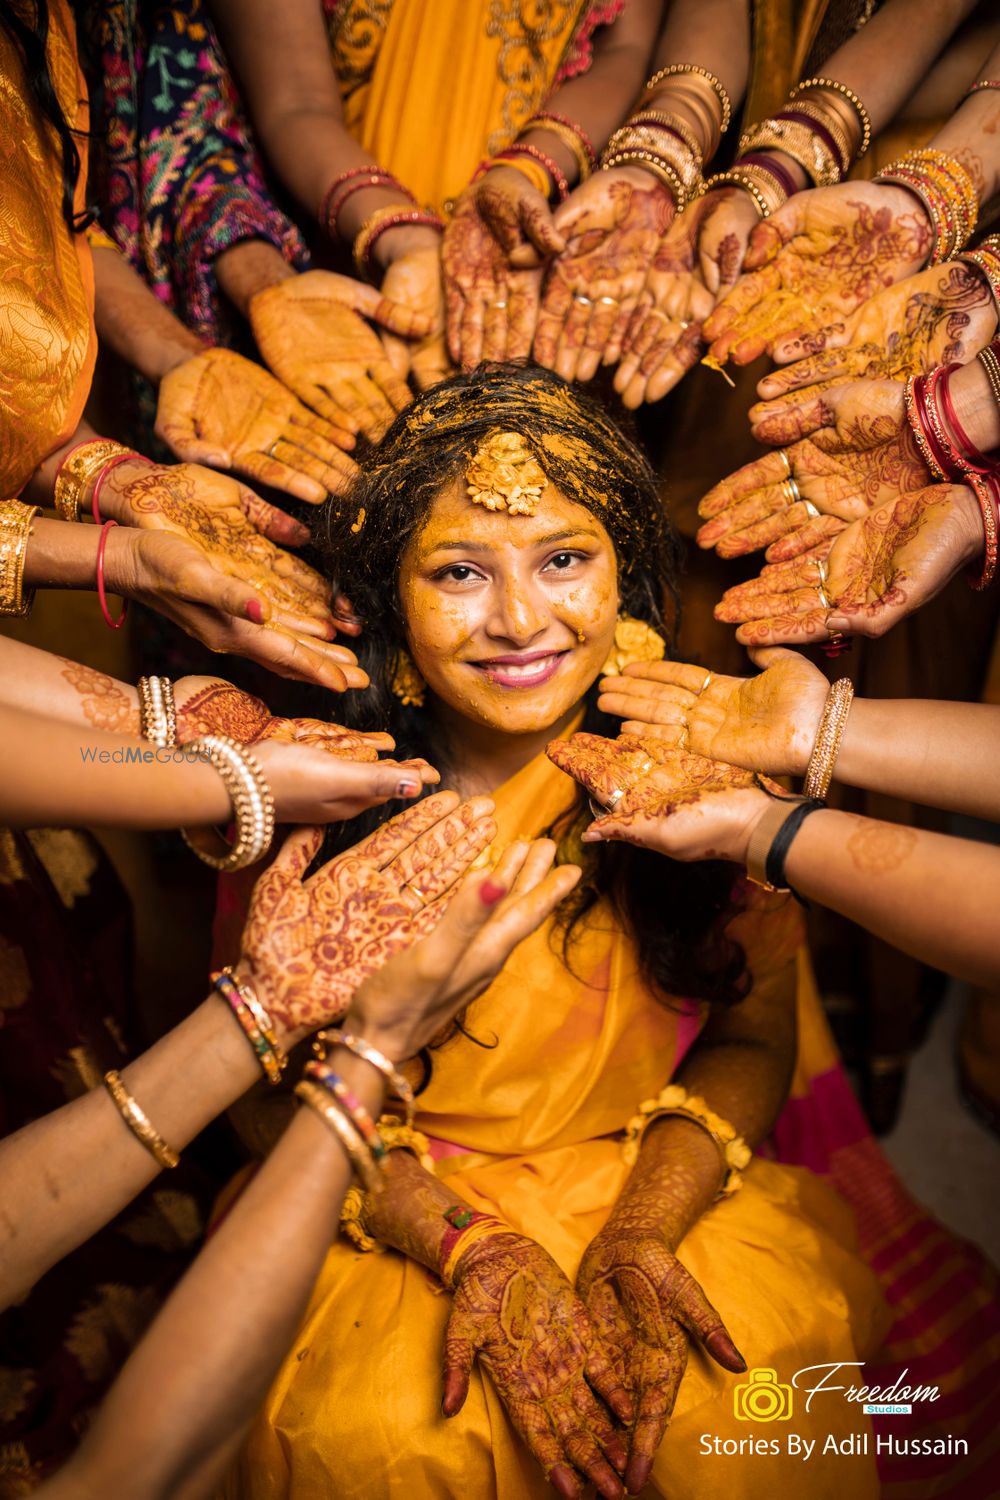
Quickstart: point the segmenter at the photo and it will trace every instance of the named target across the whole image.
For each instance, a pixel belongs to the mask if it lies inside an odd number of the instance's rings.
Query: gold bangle
[[[100,471],[113,457],[140,457],[132,449],[112,440],[100,439],[77,445],[63,461],[57,473],[54,489],[54,505],[62,520],[80,521],[82,504],[89,498],[89,490]]]
[[[383,1186],[381,1174],[368,1147],[357,1130],[329,1092],[319,1084],[304,1080],[295,1086],[295,1093],[317,1113],[339,1141],[353,1170],[359,1178],[366,1192],[378,1193]]]
[[[245,746],[240,746],[227,735],[206,735],[192,741],[185,747],[186,753],[193,755],[200,753],[207,758],[223,780],[232,802],[236,826],[236,837],[233,846],[227,847],[221,836],[207,829],[181,830],[183,838],[203,862],[221,871],[233,871],[254,864],[264,856],[273,840],[275,811],[274,800],[257,759]],[[219,852],[220,841],[225,852]]]
[[[753,166],[734,168],[712,176],[703,183],[699,197],[712,190],[728,186],[740,187],[753,199],[762,220],[767,219],[785,200],[783,196],[779,202],[772,205],[756,174],[752,176]],[[779,184],[769,177],[767,182],[780,192]]]
[[[701,167],[700,158],[682,142],[664,138],[654,127],[626,125],[613,134],[602,157],[602,163],[621,155],[636,152],[647,152],[671,168],[682,185],[687,199],[692,196],[701,179]]]
[[[104,1075],[104,1085],[124,1121],[136,1138],[154,1158],[161,1167],[168,1169],[176,1168],[181,1158],[160,1136],[136,1101],[128,1092],[118,1072],[113,1070]]]
[[[634,111],[632,116],[622,128],[654,128],[658,126],[665,130],[674,132],[683,142],[701,166],[703,155],[703,148],[695,133],[685,120],[676,114],[664,111],[640,108]]]
[[[1000,407],[1000,361],[992,344],[984,347],[977,356],[986,374],[991,391],[995,401]]]
[[[574,130],[560,121],[549,118],[538,120],[532,117],[519,132],[518,140],[533,132],[547,132],[557,138],[572,154],[576,162],[579,183],[585,182],[592,174],[593,170],[590,159],[580,139]],[[542,190],[543,196],[548,197],[551,191],[551,186],[546,180],[546,185]],[[530,164],[545,173],[539,162]],[[509,162],[505,161],[502,165],[513,165],[513,161]]]
[[[914,194],[923,203],[936,237],[927,262],[934,266],[950,259],[967,243],[975,228],[979,211],[978,193],[972,177],[959,160],[936,148],[923,148],[909,152],[881,170],[873,180],[877,182],[898,184]]]
[[[801,93],[811,89],[824,89],[833,91],[849,101],[857,115],[861,130],[861,139],[857,154],[857,159],[865,155],[870,146],[872,133],[870,116],[860,97],[846,85],[836,80],[824,77],[813,77],[799,83],[791,92],[790,99],[796,99]]]
[[[498,1236],[515,1234],[517,1232],[491,1216],[486,1221],[480,1220],[473,1223],[463,1230],[454,1244],[440,1270],[440,1280],[447,1289],[453,1289],[453,1280],[459,1259],[474,1245]]]
[[[842,123],[839,115],[833,120],[820,104],[808,99],[798,99],[794,101],[794,111],[819,124],[830,136],[837,148],[841,178],[845,176],[850,169],[854,156],[854,148]]]
[[[139,698],[141,738],[156,744],[161,748],[177,747],[177,730],[173,688],[169,677],[145,676],[140,678],[137,686]]]
[[[743,156],[756,151],[776,149],[783,152],[799,164],[816,187],[831,186],[839,182],[842,174],[840,165],[821,136],[798,121],[769,119],[750,126],[741,136],[738,145],[738,155]]]
[[[509,169],[520,173],[547,201],[553,190],[552,182],[547,171],[541,163],[530,158],[522,156],[516,156],[509,159],[499,160],[495,158],[488,159],[484,166],[485,171],[496,169]]]
[[[681,179],[673,167],[653,152],[637,149],[619,152],[606,160],[602,160],[601,170],[612,170],[619,167],[634,166],[640,170],[645,170],[659,179],[668,190],[674,201],[677,212],[681,212],[688,202],[689,195]]]
[[[697,65],[673,64],[659,70],[648,79],[643,89],[643,96],[653,93],[664,80],[681,76],[693,80],[697,78],[703,79],[708,83],[721,111],[721,121],[718,127],[719,137],[725,135],[731,120],[732,108],[730,98],[725,88],[717,76],[706,69]]]
[[[39,507],[26,504],[16,499],[0,500],[0,616],[26,617],[31,610],[35,590],[24,588],[24,572],[27,547],[31,536],[34,517],[39,514]]]
[[[854,694],[852,681],[845,677],[833,684],[828,692],[812,753],[807,768],[803,791],[804,797],[825,800],[828,792]]]
[[[709,1134],[720,1151],[726,1171],[722,1186],[716,1196],[717,1200],[734,1194],[742,1186],[742,1173],[752,1158],[752,1150],[730,1123],[713,1112],[702,1097],[690,1094],[681,1084],[668,1084],[656,1098],[644,1101],[626,1127],[622,1144],[622,1157],[627,1165],[633,1166],[637,1160],[643,1135],[654,1119],[667,1115],[679,1115],[689,1119]]]
[[[993,234],[980,241],[974,249],[964,251],[957,259],[975,264],[985,277],[992,295],[1000,324],[1000,234]]]

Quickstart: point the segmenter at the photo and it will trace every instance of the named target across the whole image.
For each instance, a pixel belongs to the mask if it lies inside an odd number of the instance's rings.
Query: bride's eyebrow
[[[479,552],[493,555],[497,549],[490,544],[481,541],[463,540],[436,542],[428,551],[427,556],[444,551]],[[596,529],[587,527],[577,527],[548,534],[534,540],[532,545],[537,547],[546,546],[582,537],[588,537],[599,540],[601,535]]]

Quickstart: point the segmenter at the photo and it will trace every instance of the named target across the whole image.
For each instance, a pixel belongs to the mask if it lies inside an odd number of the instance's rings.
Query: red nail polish
[[[416,794],[419,788],[419,784],[415,780],[403,778],[399,781],[397,787],[397,795],[401,797],[410,797]]]
[[[497,903],[507,892],[503,885],[488,878],[480,887],[480,897],[484,905],[491,906]]]
[[[263,612],[260,603],[256,599],[252,599],[247,602],[246,609],[246,616],[253,622],[259,624],[263,622]]]

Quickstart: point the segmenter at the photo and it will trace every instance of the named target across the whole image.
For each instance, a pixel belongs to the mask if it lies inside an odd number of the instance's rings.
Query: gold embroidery
[[[0,1422],[9,1423],[24,1411],[28,1403],[27,1398],[35,1388],[37,1382],[31,1369],[18,1369],[0,1366]]]
[[[0,178],[4,185],[0,211],[0,283],[5,291],[0,304],[0,346],[5,352],[0,371],[0,492],[15,496],[40,462],[51,452],[78,397],[79,383],[88,373],[92,325],[78,251],[61,214],[61,170],[52,132],[31,107],[20,52],[7,30],[0,31]],[[79,118],[78,75],[68,13],[64,5],[52,4],[47,58],[55,90],[67,120],[75,124],[87,123]]]
[[[92,1299],[75,1316],[64,1341],[66,1349],[76,1358],[87,1380],[94,1382],[105,1379],[115,1373],[121,1361],[123,1345],[130,1350],[137,1343],[157,1310],[159,1300],[150,1288],[139,1289],[112,1283],[98,1286]]]
[[[344,99],[369,79],[376,60],[392,9],[393,0],[347,0],[331,21],[328,33],[335,71]]]
[[[201,1237],[203,1226],[197,1204],[189,1194],[166,1189],[152,1193],[152,1202],[134,1217],[119,1226],[119,1232],[133,1244],[153,1247],[166,1253],[190,1249]]]
[[[26,957],[21,948],[0,935],[0,1011],[16,1009],[24,1005],[30,996],[31,986],[30,972]]]
[[[580,0],[491,0],[487,36],[501,38],[498,73],[506,88],[503,106],[503,123],[489,138],[486,154],[492,154],[510,143],[527,120],[541,104],[549,77],[549,66],[542,50],[542,44],[556,36],[565,26],[569,14],[580,7]]]
[[[92,876],[98,868],[98,858],[95,847],[89,837],[75,830],[45,828],[28,830],[27,836],[37,856],[44,867],[64,906],[71,908],[79,897],[89,893]]]

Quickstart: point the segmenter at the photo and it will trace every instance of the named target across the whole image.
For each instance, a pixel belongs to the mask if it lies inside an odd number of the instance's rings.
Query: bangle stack
[[[419,225],[442,230],[444,226],[440,217],[436,214],[416,206],[410,209],[402,208],[398,205],[388,205],[378,209],[365,221],[354,240],[352,254],[358,274],[374,281],[373,252],[378,241],[383,234],[395,228],[410,225]]]
[[[626,1127],[622,1145],[622,1157],[627,1165],[633,1166],[638,1158],[643,1135],[654,1120],[669,1115],[682,1116],[696,1124],[710,1136],[720,1151],[725,1169],[725,1176],[716,1200],[730,1196],[742,1187],[742,1173],[752,1158],[752,1150],[731,1124],[711,1110],[703,1098],[690,1094],[681,1084],[669,1084],[655,1098],[644,1101]]]
[[[278,1043],[276,1030],[269,1014],[261,1003],[249,981],[241,978],[230,965],[211,975],[213,986],[230,1007],[254,1051],[265,1077],[273,1084],[279,1083],[289,1059]]]
[[[719,78],[708,70],[697,65],[673,64],[659,70],[645,83],[638,110],[643,111],[669,79],[669,94],[688,108],[699,120],[702,126],[702,160],[711,160],[730,124],[732,113],[731,99]]]
[[[934,242],[927,264],[936,265],[950,259],[967,243],[975,228],[979,210],[978,194],[972,178],[960,161],[932,147],[909,152],[879,172],[873,181],[899,185],[911,191],[923,204],[933,228]]]
[[[679,116],[656,111],[642,111],[613,134],[601,159],[602,171],[624,166],[635,166],[648,171],[667,187],[679,213],[700,191],[702,180],[702,158],[699,144],[694,134]]]
[[[337,228],[339,217],[348,200],[357,192],[375,188],[397,192],[411,204],[417,207],[415,198],[392,173],[374,163],[347,169],[336,177],[324,196],[319,209],[318,222],[331,238],[339,236]]]
[[[737,162],[727,171],[714,175],[704,182],[701,190],[702,194],[728,186],[742,188],[752,199],[762,221],[780,208],[797,189],[783,169],[776,170],[778,165],[762,154],[755,154]]]
[[[16,499],[0,500],[0,616],[27,617],[32,605],[35,591],[24,588],[25,558],[34,518],[39,512],[39,507],[26,504]]]
[[[140,457],[135,451],[111,440],[97,439],[78,444],[62,460],[56,474],[54,490],[55,507],[62,520],[80,521],[82,506],[89,498],[109,464]]]
[[[547,153],[532,144],[519,140],[493,156],[484,159],[477,168],[471,180],[475,182],[493,168],[505,167],[520,172],[542,196],[549,200],[554,197],[560,203],[565,201],[570,191],[569,182],[555,160]]]
[[[854,694],[853,683],[846,676],[833,684],[828,691],[811,756],[807,767],[803,791],[806,799],[825,800],[828,792]]]
[[[439,1248],[438,1273],[440,1281],[449,1290],[455,1290],[455,1279],[459,1260],[475,1244],[500,1235],[510,1235],[516,1233],[510,1226],[493,1215],[478,1211],[465,1204],[456,1203],[445,1210],[442,1215],[448,1226],[445,1231]]]
[[[177,747],[177,725],[172,682],[168,677],[145,676],[140,678],[137,687],[139,698],[140,722],[140,737],[163,748]]]
[[[951,394],[950,385],[952,376],[961,366],[954,363],[936,368],[928,376],[910,376],[904,389],[904,405],[908,422],[916,444],[933,477],[942,482],[966,483],[968,475],[996,476],[1000,471],[1000,460],[982,453],[967,434],[959,419]],[[1000,368],[991,345],[982,352],[988,357],[983,363],[994,395],[1000,388]]]
[[[1000,323],[1000,234],[994,234],[984,238],[973,250],[966,250],[957,258],[963,261],[974,263],[984,274],[996,305],[998,319]]]
[[[160,1167],[168,1169],[176,1168],[181,1158],[160,1136],[136,1101],[127,1091],[118,1072],[109,1070],[104,1076],[103,1083],[124,1121],[135,1137],[154,1158]]]
[[[577,181],[581,183],[587,180],[597,168],[597,153],[589,136],[579,124],[560,114],[543,110],[531,117],[519,133],[518,140],[533,132],[547,132],[557,138],[573,154],[577,167]]]
[[[328,1047],[342,1046],[377,1070],[385,1079],[395,1095],[403,1104],[406,1112],[405,1125],[407,1129],[412,1129],[415,1112],[415,1096],[411,1085],[384,1054],[362,1038],[338,1029],[319,1033],[316,1040],[324,1050]]]
[[[333,1071],[320,1063],[314,1062],[306,1065],[307,1077],[297,1085],[295,1091],[324,1121],[340,1142],[365,1192],[376,1193],[382,1189],[386,1151],[368,1112]]]
[[[201,753],[219,773],[231,798],[236,825],[235,843],[228,847],[221,834],[206,830],[182,830],[182,836],[199,858],[217,870],[229,872],[252,865],[263,857],[272,843],[275,814],[274,801],[259,763],[249,750],[224,735],[205,735],[191,742],[188,749],[191,754]]]

